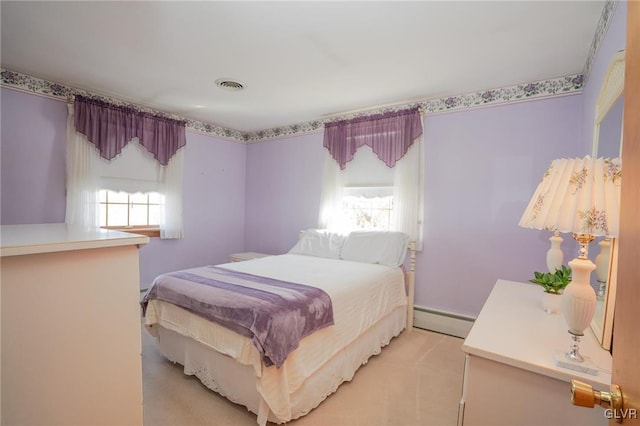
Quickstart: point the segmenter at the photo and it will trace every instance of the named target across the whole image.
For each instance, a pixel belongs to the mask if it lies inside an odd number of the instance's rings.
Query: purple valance
[[[166,166],[173,155],[186,144],[185,122],[140,111],[128,106],[118,106],[103,101],[82,96],[75,96],[74,109],[74,125],[77,131],[85,135],[99,150],[102,157],[109,160],[119,155],[122,150],[134,137],[138,137],[140,144],[153,154],[159,163]]]
[[[404,110],[346,120],[325,123],[324,144],[339,165],[341,169],[345,169],[347,163],[352,160],[357,149],[364,145],[371,147],[372,151],[389,167],[394,167],[396,162],[404,156],[411,145],[422,133],[421,115],[418,109]]]

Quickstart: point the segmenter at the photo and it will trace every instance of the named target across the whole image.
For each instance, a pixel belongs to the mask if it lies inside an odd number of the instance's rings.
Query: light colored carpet
[[[462,339],[414,328],[410,333],[404,332],[357,371],[352,381],[343,383],[337,391],[306,416],[288,423],[295,426],[418,425],[455,425],[462,389],[464,355],[461,349]],[[158,350],[154,339],[143,330],[142,344],[144,412],[144,426],[178,425],[256,425],[256,416],[243,407],[230,402],[202,385],[197,378],[183,375],[182,367],[165,359]]]

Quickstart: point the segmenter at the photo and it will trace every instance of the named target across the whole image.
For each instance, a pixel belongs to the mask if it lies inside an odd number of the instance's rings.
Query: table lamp
[[[538,186],[520,222],[520,226],[557,231],[559,233],[571,233],[580,246],[578,257],[572,260],[568,264],[572,271],[572,282],[565,288],[562,298],[562,310],[572,341],[570,349],[564,356],[571,362],[583,362],[584,358],[579,351],[579,341],[585,330],[590,324],[595,311],[596,295],[590,284],[590,274],[597,267],[588,257],[588,245],[596,236],[617,237],[619,229],[619,204],[621,177],[622,177],[620,160],[616,158],[593,158],[587,156],[583,158],[553,160]]]

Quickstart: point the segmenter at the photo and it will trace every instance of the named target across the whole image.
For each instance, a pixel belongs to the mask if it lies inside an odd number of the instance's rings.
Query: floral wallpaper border
[[[605,36],[609,24],[619,2],[618,0],[607,0],[604,7],[595,31],[588,56],[583,69],[582,73],[585,77],[585,83],[589,76],[592,66],[601,43]]]
[[[13,71],[0,68],[0,84],[14,89],[62,99],[78,94],[93,97],[119,105],[126,105],[142,111],[154,113],[181,120],[185,120],[187,129],[244,143],[254,143],[274,138],[304,134],[321,130],[326,122],[407,109],[417,107],[426,113],[435,113],[455,111],[470,108],[503,104],[525,100],[569,94],[581,91],[590,71],[598,49],[617,5],[618,0],[607,0],[604,7],[593,38],[589,54],[582,73],[573,75],[487,90],[436,99],[430,99],[392,107],[382,108],[325,119],[321,119],[252,132],[245,132],[195,120],[132,104],[116,99],[95,94]]]

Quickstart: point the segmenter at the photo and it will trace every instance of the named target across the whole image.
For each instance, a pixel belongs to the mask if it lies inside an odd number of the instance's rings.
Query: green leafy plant
[[[528,281],[532,283],[540,285],[544,288],[545,292],[559,294],[571,281],[571,269],[561,264],[561,268],[557,269],[554,273],[548,272],[544,273],[540,272],[534,272],[534,278]]]

